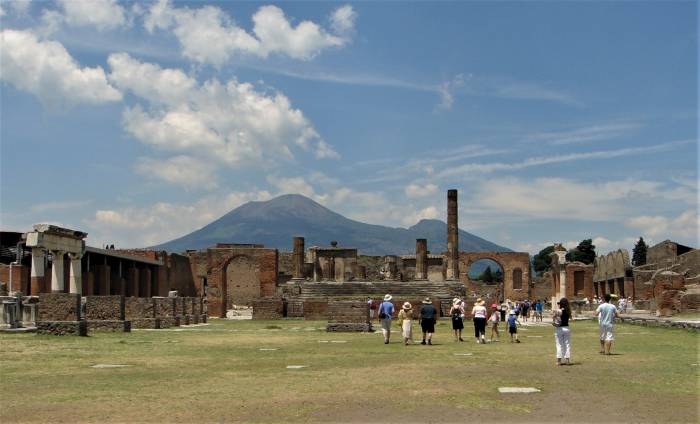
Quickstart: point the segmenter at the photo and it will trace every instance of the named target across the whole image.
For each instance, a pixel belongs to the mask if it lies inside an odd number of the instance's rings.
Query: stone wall
[[[83,320],[84,321],[41,321],[37,322],[37,333],[41,334],[87,336],[88,332],[87,326],[87,322]]]
[[[8,291],[21,291],[24,295],[29,295],[32,289],[30,287],[30,268],[24,265],[12,265],[12,288],[9,284],[10,280],[10,265],[0,264],[0,283],[6,283]],[[33,293],[39,293],[38,287]]]
[[[319,299],[315,300],[305,300],[303,303],[303,315],[304,319],[309,320],[324,320],[328,319],[328,301],[325,299]]]
[[[125,304],[124,297],[120,296],[86,296],[85,314],[85,318],[90,321],[95,320],[125,320]]]
[[[523,300],[529,297],[529,287],[531,282],[530,269],[530,258],[528,253],[524,252],[459,252],[459,267],[460,279],[467,287],[469,284],[468,272],[473,262],[484,259],[488,259],[492,260],[500,265],[504,275],[504,281],[503,286],[504,294],[503,298],[514,300]],[[514,288],[514,277],[520,274],[520,288],[517,288],[517,280]]]
[[[126,319],[130,320],[148,318],[155,318],[155,311],[153,298],[147,298],[129,297],[125,299],[125,315]]]
[[[39,321],[76,321],[80,320],[81,301],[81,296],[76,294],[60,293],[39,293],[38,317]]]
[[[177,316],[176,311],[176,307],[175,303],[178,298],[162,297],[154,297],[153,300],[154,301],[155,315],[159,317],[173,317]]]
[[[327,331],[371,331],[371,325],[369,322],[369,309],[367,303],[363,301],[330,301],[328,304],[328,320]]]
[[[654,298],[656,305],[656,310],[657,316],[669,316],[681,311],[681,297],[684,293],[685,289],[684,284],[684,277],[680,274],[669,271],[662,271],[653,278]]]
[[[283,303],[282,299],[274,298],[261,298],[253,301],[253,308],[252,319],[259,320],[266,320],[279,319],[283,318]]]

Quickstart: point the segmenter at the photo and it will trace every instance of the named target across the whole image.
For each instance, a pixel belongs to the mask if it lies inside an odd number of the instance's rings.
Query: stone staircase
[[[449,281],[443,282],[433,282],[427,281],[409,281],[405,282],[394,281],[358,282],[354,281],[338,283],[334,282],[305,282],[300,284],[300,293],[295,298],[301,300],[323,298],[341,300],[339,299],[362,298],[371,297],[375,299],[381,299],[386,293],[390,294],[395,298],[405,298],[418,299],[428,296],[434,298],[452,298],[457,296],[463,298],[466,294],[465,286],[460,282]]]

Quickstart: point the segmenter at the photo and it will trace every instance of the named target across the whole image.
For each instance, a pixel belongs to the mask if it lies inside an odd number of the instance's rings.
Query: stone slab
[[[538,389],[533,387],[499,387],[498,389],[499,393],[536,393],[542,391]]]

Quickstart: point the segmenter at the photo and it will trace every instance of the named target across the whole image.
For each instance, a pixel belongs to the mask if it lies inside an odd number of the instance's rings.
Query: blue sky
[[[72,0],[53,2],[0,1],[1,177],[2,229],[27,230],[32,223],[52,222],[89,232],[89,244],[113,243],[122,247],[146,246],[186,234],[247,201],[267,199],[283,193],[302,193],[349,217],[370,223],[407,227],[424,218],[445,219],[445,190],[460,189],[460,228],[514,249],[535,252],[554,241],[572,244],[591,237],[602,253],[620,246],[629,249],[640,235],[654,243],[668,238],[698,246],[698,2],[363,2],[359,3],[309,2],[129,2]]]

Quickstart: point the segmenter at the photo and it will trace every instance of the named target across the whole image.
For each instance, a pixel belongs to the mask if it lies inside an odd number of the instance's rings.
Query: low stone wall
[[[38,320],[46,322],[51,321],[76,321],[80,320],[81,301],[81,296],[77,294],[61,293],[41,293],[39,296],[39,313]]]
[[[326,299],[320,300],[307,300],[303,302],[303,316],[305,320],[324,320],[328,319],[328,307],[329,303]]]
[[[125,318],[125,305],[123,296],[86,296],[85,315],[86,320],[91,321],[105,320],[110,321],[123,321]]]
[[[700,323],[694,322],[675,321],[659,318],[622,317],[621,317],[616,319],[617,322],[634,325],[639,325],[643,326],[656,327],[677,328],[686,329],[692,331],[700,331]]]
[[[269,320],[272,319],[279,319],[283,318],[283,300],[276,298],[261,298],[253,301],[253,308],[252,319],[256,320],[265,319]]]
[[[131,321],[119,320],[96,320],[92,321],[88,320],[87,323],[87,327],[88,331],[116,332],[131,332]]]
[[[161,322],[160,318],[135,318],[130,320],[132,329],[161,329]]]
[[[304,309],[303,305],[304,305],[303,301],[295,300],[291,300],[286,302],[285,316],[289,318],[300,318],[304,316]]]
[[[371,331],[372,329],[369,319],[369,309],[368,304],[364,301],[328,301],[328,323],[326,329],[330,332]]]
[[[41,334],[60,335],[88,336],[88,331],[87,322],[83,320],[84,321],[39,321],[37,324],[37,333]]]
[[[155,315],[159,317],[173,317],[177,316],[176,309],[176,302],[177,298],[163,297],[154,297],[153,300],[154,301]]]
[[[139,319],[151,319],[155,318],[154,298],[127,297],[125,300],[125,317],[130,320]],[[134,325],[131,325],[135,328],[141,328]]]

